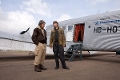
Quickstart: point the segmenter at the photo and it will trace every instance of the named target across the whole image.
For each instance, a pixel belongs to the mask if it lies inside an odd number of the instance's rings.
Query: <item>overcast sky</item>
[[[61,21],[73,18],[82,17],[90,15],[98,14],[99,13],[103,13],[110,10],[120,9],[120,0],[0,0],[0,31],[2,31],[7,32],[14,33],[18,34],[20,31],[25,30],[29,27],[31,28],[31,32],[37,26],[38,22],[38,21],[42,19],[46,21],[47,25],[51,24],[54,20]]]

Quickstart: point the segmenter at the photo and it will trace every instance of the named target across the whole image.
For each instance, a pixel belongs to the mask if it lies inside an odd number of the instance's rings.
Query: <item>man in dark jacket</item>
[[[34,53],[35,54],[35,58],[34,62],[35,68],[34,70],[37,72],[42,72],[40,71],[45,70],[48,69],[43,66],[44,59],[45,61],[46,51],[46,42],[47,44],[46,30],[44,29],[45,25],[45,22],[42,20],[40,20],[37,27],[35,28],[32,36],[32,40],[36,46]]]
[[[56,21],[54,21],[53,24],[54,28],[51,32],[50,41],[50,47],[52,48],[53,45],[53,50],[55,58],[56,65],[55,70],[59,69],[59,60],[58,59],[60,58],[62,65],[63,69],[65,69],[69,70],[69,69],[66,65],[64,55],[64,48],[66,45],[66,40],[64,32],[64,30],[58,26],[58,22]]]

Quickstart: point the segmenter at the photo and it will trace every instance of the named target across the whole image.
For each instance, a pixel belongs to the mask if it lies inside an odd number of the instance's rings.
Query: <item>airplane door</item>
[[[66,37],[66,41],[73,41],[73,25],[71,26],[67,26]]]
[[[77,24],[75,25],[74,36],[74,42],[78,42],[79,41],[83,42],[84,32],[84,24]]]

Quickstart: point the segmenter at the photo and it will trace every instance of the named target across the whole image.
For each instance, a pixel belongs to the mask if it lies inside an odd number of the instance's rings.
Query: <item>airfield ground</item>
[[[54,70],[55,65],[54,61],[53,56],[49,55],[47,55],[46,60],[44,65],[48,68],[48,70],[40,72],[40,73],[34,71],[33,61],[34,57],[31,55],[27,55],[25,54],[29,52],[0,52],[0,80],[120,80],[120,55],[116,56],[117,55],[113,52],[97,52],[96,54],[90,55],[86,52],[83,52],[83,61],[80,61],[77,56],[76,59],[74,61],[70,62],[66,61],[68,67],[70,67],[70,70],[65,70],[60,67],[60,69],[58,70]],[[23,54],[22,56],[19,54]]]

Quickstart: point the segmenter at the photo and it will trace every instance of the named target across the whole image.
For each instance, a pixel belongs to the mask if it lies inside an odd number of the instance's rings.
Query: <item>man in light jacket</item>
[[[59,69],[59,60],[58,59],[60,58],[62,65],[63,69],[65,69],[69,70],[69,69],[66,65],[64,55],[64,48],[66,45],[66,40],[64,32],[65,31],[61,28],[60,28],[57,21],[54,21],[53,24],[54,28],[51,32],[50,41],[50,47],[52,48],[53,46],[53,50],[56,64],[55,70]]]

